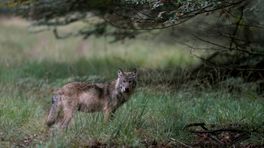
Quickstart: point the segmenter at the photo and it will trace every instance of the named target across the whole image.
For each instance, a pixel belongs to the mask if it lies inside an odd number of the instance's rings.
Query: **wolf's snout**
[[[125,88],[125,93],[129,93],[129,88]]]

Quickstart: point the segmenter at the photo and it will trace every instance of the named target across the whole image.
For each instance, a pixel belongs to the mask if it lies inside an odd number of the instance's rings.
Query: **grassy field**
[[[148,38],[142,37],[136,40],[126,41],[122,43],[109,44],[109,38],[97,38],[93,37],[86,40],[79,38],[71,38],[63,40],[56,40],[51,32],[43,32],[36,34],[30,33],[27,29],[28,23],[17,18],[0,20],[0,147],[11,147],[15,146],[28,147],[73,147],[99,145],[104,146],[108,145],[143,146],[150,143],[159,144],[171,142],[171,144],[178,145],[192,143],[195,139],[192,134],[182,128],[189,123],[201,122],[220,125],[239,124],[252,131],[249,139],[242,142],[249,143],[264,144],[263,126],[264,120],[264,98],[257,95],[254,84],[248,84],[239,79],[231,79],[215,86],[205,86],[194,80],[183,82],[186,75],[185,70],[198,63],[197,59],[193,58],[185,47],[177,44],[167,44],[163,42],[159,42],[158,38]],[[67,131],[63,133],[57,131],[49,132],[45,125],[45,121],[51,102],[52,90],[72,81],[103,82],[114,79],[118,68],[128,69],[136,67],[140,70],[139,86],[129,102],[119,108],[113,121],[108,124],[103,124],[102,114],[98,113],[90,114],[78,113]],[[240,91],[230,91],[226,88],[230,85],[238,87]]]

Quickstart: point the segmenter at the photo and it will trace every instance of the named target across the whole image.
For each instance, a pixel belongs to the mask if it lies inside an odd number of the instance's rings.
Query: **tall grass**
[[[204,122],[208,124],[214,124],[225,125],[233,123],[238,123],[253,127],[262,127],[264,117],[264,104],[263,99],[255,93],[254,89],[247,89],[250,85],[238,83],[234,79],[211,88],[204,88],[195,82],[188,82],[182,81],[187,73],[183,70],[198,62],[185,52],[181,46],[170,44],[154,43],[148,40],[144,41],[140,39],[122,43],[108,44],[107,39],[101,38],[94,38],[84,41],[78,38],[71,38],[64,40],[57,40],[48,32],[36,34],[31,34],[26,31],[26,26],[17,25],[11,21],[7,25],[0,21],[0,145],[8,146],[71,147],[86,146],[103,143],[109,146],[117,145],[136,146],[144,146],[144,141],[151,141],[166,142],[172,138],[189,144],[193,139],[193,135],[183,130],[184,125],[194,122]],[[85,113],[77,113],[67,130],[63,133],[55,130],[49,131],[44,124],[51,102],[52,90],[72,81],[103,82],[116,78],[116,69],[121,68],[127,69],[135,67],[140,68],[139,86],[134,94],[128,102],[118,109],[113,120],[108,124],[104,124],[101,113],[89,114]],[[251,141],[258,143],[264,143],[264,135],[257,133],[252,133]],[[243,92],[230,92],[226,87],[231,84],[242,88]],[[15,22],[23,20],[14,20]]]

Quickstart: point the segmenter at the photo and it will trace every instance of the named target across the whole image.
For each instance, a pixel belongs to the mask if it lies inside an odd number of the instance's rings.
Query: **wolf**
[[[65,85],[61,88],[57,89],[52,97],[52,103],[47,119],[46,123],[49,128],[55,123],[59,128],[67,128],[71,120],[76,112],[78,111],[90,113],[95,112],[103,112],[104,117],[104,121],[107,122],[112,118],[116,110],[123,104],[128,101],[131,95],[134,91],[136,87],[137,83],[137,77],[138,73],[137,73],[136,69],[129,72],[125,72],[120,68],[117,73],[117,78],[111,82],[105,83],[99,83],[93,84],[82,82],[72,82]]]

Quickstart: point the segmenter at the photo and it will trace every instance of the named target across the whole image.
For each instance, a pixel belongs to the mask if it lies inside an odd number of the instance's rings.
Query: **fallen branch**
[[[194,134],[201,138],[202,138],[203,143],[204,142],[206,138],[215,142],[219,145],[224,146],[229,145],[233,145],[241,142],[249,138],[250,138],[249,133],[248,131],[243,130],[235,128],[229,128],[211,129],[207,128],[205,123],[191,123],[193,124],[186,125],[184,128],[184,129],[189,131],[189,132]],[[201,129],[199,130],[189,129],[193,127],[200,127]],[[207,141],[208,143],[208,140]]]

